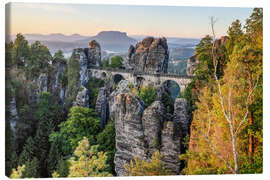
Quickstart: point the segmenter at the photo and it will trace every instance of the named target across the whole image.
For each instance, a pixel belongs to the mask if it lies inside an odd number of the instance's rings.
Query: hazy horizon
[[[201,38],[206,35],[211,33],[210,26],[210,16],[216,17],[218,21],[215,26],[217,37],[225,35],[229,26],[234,20],[239,19],[243,25],[252,12],[252,8],[239,8],[217,7],[195,7],[173,6],[157,6],[103,5],[81,4],[25,3],[10,3],[6,5],[6,33],[13,35],[18,33],[27,34],[38,34],[47,35],[60,33],[66,35],[79,34],[83,36],[94,36],[102,31],[115,31],[126,32],[128,36],[147,36],[179,38]]]

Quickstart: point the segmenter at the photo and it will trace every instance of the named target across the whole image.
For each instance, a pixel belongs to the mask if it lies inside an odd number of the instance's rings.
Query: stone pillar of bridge
[[[188,85],[184,85],[178,84],[180,88],[180,93],[182,94],[187,86]]]

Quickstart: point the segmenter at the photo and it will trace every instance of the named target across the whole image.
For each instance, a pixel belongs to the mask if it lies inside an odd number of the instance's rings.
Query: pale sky
[[[117,5],[99,5],[81,4],[77,5],[71,4],[52,4],[30,3],[10,3],[10,13],[6,13],[10,20],[9,26],[11,34],[24,33],[38,33],[42,34],[59,33],[68,35],[76,33],[83,35],[96,35],[98,32],[111,30],[125,32],[129,35],[146,35],[157,36],[174,37],[201,38],[211,32],[210,25],[210,17],[213,16],[218,20],[215,27],[218,36],[225,35],[229,26],[234,20],[239,19],[244,24],[246,19],[252,14],[252,8],[231,8],[209,7],[192,7],[170,6],[139,6]]]

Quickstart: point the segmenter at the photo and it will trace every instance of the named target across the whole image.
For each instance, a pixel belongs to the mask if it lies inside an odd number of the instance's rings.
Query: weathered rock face
[[[118,84],[116,89],[108,96],[109,115],[111,119],[115,121],[114,118],[115,117],[116,117],[115,113],[116,113],[118,108],[117,103],[117,95],[121,93],[126,93],[130,92],[129,83],[129,81],[125,80],[121,80]]]
[[[192,56],[188,59],[187,65],[187,69],[186,71],[188,76],[193,76],[195,75],[194,72],[199,63],[199,62],[196,58],[196,54]],[[216,39],[214,42],[214,48],[217,49],[221,47],[222,45],[226,45],[226,44],[228,41],[228,36],[223,36],[219,39]]]
[[[87,55],[88,63],[88,67],[93,66],[99,66],[101,62],[101,49],[99,44],[94,40],[93,40],[89,42],[88,48],[85,49]]]
[[[218,48],[219,47],[222,45],[226,45],[226,43],[227,43],[229,38],[227,37],[229,36],[223,36],[219,39],[216,39],[214,43],[214,47]]]
[[[16,105],[16,101],[14,97],[13,96],[11,100],[8,108],[9,112],[9,119],[11,128],[14,134],[15,135],[16,135],[15,131],[15,127],[19,119],[18,114],[17,108]]]
[[[114,112],[115,117],[112,119],[115,119],[116,145],[116,151],[114,159],[115,166],[115,170],[118,176],[122,176],[126,174],[124,166],[125,164],[130,162],[133,158],[135,156],[141,159],[146,159],[146,151],[144,139],[144,135],[142,123],[142,116],[144,108],[143,104],[139,100],[129,93],[121,94],[123,93],[117,95],[117,100],[115,103],[117,107],[115,114]]]
[[[176,98],[175,101],[174,106],[174,110],[173,121],[177,123],[178,124],[180,124],[182,132],[182,136],[184,137],[189,133],[190,121],[190,116],[189,107],[186,99],[184,98]]]
[[[81,86],[78,93],[77,94],[76,99],[73,103],[73,106],[76,106],[89,107],[89,102],[88,89],[83,86]]]
[[[162,161],[164,165],[165,168],[168,169],[172,170],[175,174],[179,174],[181,165],[181,160],[180,162],[179,156],[181,153],[181,144],[182,130],[180,124],[170,121],[168,121],[164,123],[164,126],[162,131],[161,140],[161,148],[160,152],[163,156]]]
[[[131,45],[128,51],[128,55],[124,63],[126,69],[131,69],[137,71],[142,71],[154,73],[159,72],[167,73],[169,55],[167,42],[166,38],[158,38],[148,37],[136,44],[136,49],[135,47]]]
[[[37,88],[35,92],[34,93],[34,103],[38,102],[39,101],[38,97],[40,96],[42,92],[48,92],[48,75],[45,73],[41,73],[38,78],[33,81],[32,84],[36,84],[37,86]],[[28,94],[32,94],[31,92]]]
[[[166,90],[163,84],[161,85],[159,85],[155,86],[155,90],[157,95],[156,99],[160,101],[162,100],[162,97]]]
[[[80,88],[77,94],[76,99],[73,103],[74,106],[78,106],[89,107],[89,102],[88,87],[88,82],[89,80],[87,67],[88,61],[87,57],[83,49],[79,48],[79,49],[74,50],[76,59],[79,63],[80,67],[80,72],[79,70],[80,76],[80,82],[79,84]]]
[[[95,110],[101,118],[101,125],[102,129],[104,128],[107,123],[108,117],[108,110],[107,95],[107,91],[106,87],[102,87],[104,88],[100,88],[99,91],[98,96],[96,102]]]
[[[65,62],[59,62],[55,64],[56,70],[55,78],[55,82],[53,83],[52,92],[54,93],[60,98],[61,102],[64,102],[66,92],[66,88],[64,83],[63,83],[61,78],[63,78],[67,65]]]
[[[161,132],[164,120],[166,119],[165,114],[166,116],[166,113],[164,105],[159,101],[155,101],[152,105],[147,108],[143,113],[142,119],[142,123],[144,131],[145,139],[147,146],[149,152],[148,157],[151,157],[154,152],[160,149],[161,141]]]
[[[196,59],[196,55],[194,55],[190,57],[187,62],[187,69],[186,71],[188,76],[193,76],[195,75],[194,72],[199,63],[200,62]]]
[[[175,104],[175,110],[181,112],[175,112],[173,118],[168,116],[164,106],[161,101],[155,101],[150,106],[145,109],[144,103],[129,92],[128,83],[124,80],[120,82],[121,84],[113,93],[116,98],[111,100],[110,108],[113,110],[110,114],[111,119],[115,121],[116,135],[116,152],[114,161],[115,163],[115,170],[118,176],[122,176],[127,174],[123,164],[128,164],[135,156],[141,159],[149,160],[155,151],[159,150],[163,156],[162,160],[165,167],[171,170],[176,174],[179,174],[182,166],[179,157],[182,151],[182,142],[183,136],[187,130],[186,129],[186,122],[189,122],[187,113],[188,113],[186,101],[182,99],[177,100]]]

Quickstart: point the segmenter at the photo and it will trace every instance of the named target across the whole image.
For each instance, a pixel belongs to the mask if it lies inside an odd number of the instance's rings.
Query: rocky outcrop
[[[19,119],[18,113],[16,105],[16,101],[14,97],[12,97],[12,98],[9,105],[8,109],[9,113],[9,120],[11,128],[14,133],[14,135],[16,134],[15,131],[15,127]]]
[[[199,63],[199,62],[196,57],[196,54],[192,56],[188,59],[187,63],[187,67],[186,72],[188,76],[195,76],[195,73],[194,72]],[[224,45],[225,46],[228,41],[228,36],[223,36],[219,39],[216,39],[214,42],[214,49],[218,50],[218,49]],[[217,50],[217,55],[220,56],[219,52]]]
[[[115,120],[116,144],[116,151],[114,159],[115,169],[118,176],[122,176],[126,174],[125,170],[124,165],[130,162],[133,158],[135,156],[141,159],[146,159],[146,151],[144,138],[145,138],[143,130],[142,121],[142,116],[144,107],[140,100],[135,97],[129,93],[122,93],[117,95],[117,100],[115,103],[117,107],[115,114],[114,112],[115,117],[113,119]]]
[[[179,156],[181,153],[181,146],[182,130],[180,124],[179,124],[176,122],[170,121],[168,121],[164,123],[164,126],[162,131],[161,140],[161,147],[160,152],[163,156],[162,161],[166,169],[169,169],[176,174],[179,174],[181,165],[181,160],[180,162]]]
[[[80,84],[79,82],[80,87],[76,97],[76,99],[73,103],[74,106],[78,106],[89,107],[89,102],[88,87],[88,83],[89,79],[87,67],[88,63],[88,60],[86,55],[83,49],[79,48],[74,51],[76,60],[79,62],[80,72],[79,70],[80,78]]]
[[[55,63],[56,71],[55,76],[55,80],[53,84],[52,91],[52,92],[58,96],[62,103],[63,102],[64,102],[66,94],[66,89],[65,85],[66,86],[65,82],[63,82],[63,81],[65,74],[65,73],[67,66],[66,62],[60,61],[62,62],[59,62]]]
[[[78,62],[79,62],[80,66],[80,85],[83,90],[78,92],[75,102],[72,103],[75,105],[80,105],[84,104],[85,107],[89,107],[89,103],[88,86],[89,79],[88,68],[91,66],[99,66],[101,61],[101,49],[99,44],[94,40],[92,40],[89,44],[88,48],[86,48],[82,49],[82,48],[75,49],[75,57]],[[82,99],[80,98],[84,98],[84,100]],[[87,90],[87,94],[86,92]]]
[[[76,106],[89,107],[89,100],[88,89],[83,86],[81,86],[77,94],[76,99],[73,103],[73,106]]]
[[[101,128],[103,129],[107,123],[108,117],[108,112],[109,114],[108,110],[107,95],[107,91],[106,87],[102,87],[104,88],[100,88],[99,91],[98,96],[96,102],[95,111],[97,112],[101,119]]]
[[[88,67],[93,66],[99,66],[101,62],[101,48],[98,42],[97,44],[97,41],[93,40],[89,42],[88,48],[85,49],[85,51],[87,55],[88,63]]]
[[[129,81],[127,80],[121,80],[118,84],[116,88],[108,97],[109,114],[109,117],[113,120],[115,121],[114,117],[118,117],[114,114],[116,113],[118,108],[117,101],[117,95],[121,93],[129,93],[130,91],[129,85]]]
[[[187,68],[186,72],[188,76],[194,76],[195,74],[195,70],[199,63],[200,62],[196,59],[196,55],[194,55],[190,57],[187,62]]]
[[[151,157],[154,152],[160,149],[161,141],[161,132],[164,121],[166,118],[165,113],[166,115],[166,111],[164,105],[159,101],[155,101],[143,112],[142,121],[143,128],[144,130],[145,140],[147,145],[148,151],[148,157]]]
[[[221,45],[226,45],[227,41],[228,43],[229,37],[227,36],[221,36],[220,39],[216,39],[214,42],[214,47],[217,48],[223,46]]]
[[[118,176],[122,176],[127,174],[123,164],[127,164],[135,157],[142,159],[149,160],[155,151],[160,151],[163,156],[162,160],[165,167],[171,170],[178,175],[182,167],[179,156],[182,152],[182,143],[183,135],[188,131],[186,126],[189,121],[187,113],[188,113],[187,104],[184,99],[177,99],[175,103],[175,108],[176,110],[173,116],[168,116],[168,115],[162,102],[158,101],[153,102],[150,106],[145,109],[144,103],[133,95],[128,87],[128,82],[122,79],[117,88],[112,94],[115,98],[111,99],[110,106],[110,118],[115,121],[116,137],[116,152],[114,160],[115,164],[115,170]]]
[[[166,38],[158,38],[148,37],[143,40],[142,41],[137,43],[135,48],[132,44],[129,49],[127,57],[124,63],[126,69],[134,70],[135,71],[140,72],[142,71],[154,73],[160,72],[167,73],[169,55],[167,42]]]
[[[182,136],[184,137],[189,133],[190,121],[190,113],[188,103],[186,99],[184,98],[177,98],[175,99],[174,108],[173,121],[180,125],[181,126]]]

